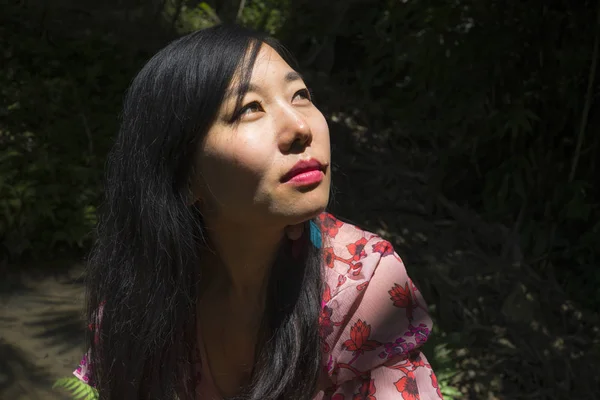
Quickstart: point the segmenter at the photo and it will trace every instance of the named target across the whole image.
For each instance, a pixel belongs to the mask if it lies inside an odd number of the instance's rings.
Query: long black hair
[[[199,268],[205,235],[201,213],[190,201],[190,184],[199,143],[213,122],[234,75],[240,71],[240,102],[248,85],[255,60],[262,44],[271,45],[291,66],[296,64],[277,42],[256,32],[234,26],[220,25],[184,36],[158,52],[135,77],[126,95],[122,115],[121,127],[107,163],[105,201],[101,209],[97,243],[91,253],[87,278],[87,312],[94,331],[89,338],[92,366],[92,378],[102,399],[193,399],[195,382],[194,357],[197,348],[196,309],[199,282],[202,278]],[[300,257],[292,254],[292,243],[284,238],[270,273],[263,327],[265,340],[258,344],[251,382],[239,397],[246,399],[309,399],[314,396],[321,364],[318,323],[322,292],[321,253],[308,239],[309,222],[306,222]]]

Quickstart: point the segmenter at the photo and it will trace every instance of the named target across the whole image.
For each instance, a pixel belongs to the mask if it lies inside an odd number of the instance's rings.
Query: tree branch
[[[241,20],[241,15],[242,17],[243,10],[245,6],[246,0],[241,0],[239,6],[236,18],[237,23],[238,22]]]

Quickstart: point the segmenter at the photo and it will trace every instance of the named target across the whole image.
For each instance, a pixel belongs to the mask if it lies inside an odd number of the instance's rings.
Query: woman
[[[108,160],[106,200],[99,228],[99,239],[91,258],[88,285],[88,312],[91,320],[90,351],[74,374],[97,387],[102,399],[406,399],[440,399],[436,378],[418,349],[426,340],[432,326],[423,301],[389,242],[325,213],[331,180],[329,131],[324,117],[311,101],[311,95],[287,54],[276,41],[238,27],[219,26],[187,35],[164,48],[148,62],[134,80],[125,99],[121,129]]]

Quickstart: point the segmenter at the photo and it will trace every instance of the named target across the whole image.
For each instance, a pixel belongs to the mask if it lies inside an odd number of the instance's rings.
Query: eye
[[[259,112],[262,111],[262,106],[260,102],[256,101],[250,103],[242,108],[239,113],[242,114],[247,114],[255,112]]]
[[[302,88],[304,89],[299,90],[294,94],[293,101],[297,99],[302,100],[307,100],[312,103],[312,95],[311,91],[307,88]]]
[[[242,107],[235,113],[232,119],[232,121],[236,121],[243,117],[254,113],[263,111],[263,109],[262,105],[260,101],[254,101]]]

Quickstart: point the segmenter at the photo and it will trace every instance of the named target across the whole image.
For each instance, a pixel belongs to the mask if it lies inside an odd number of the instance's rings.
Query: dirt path
[[[5,281],[0,284],[0,400],[58,400],[69,399],[66,395],[51,388],[55,380],[61,377],[69,376],[81,357],[83,344],[84,330],[81,317],[83,294],[83,285],[78,278],[82,269],[75,267],[68,271],[52,276],[37,274],[30,275],[23,272],[19,274],[3,274]]]

